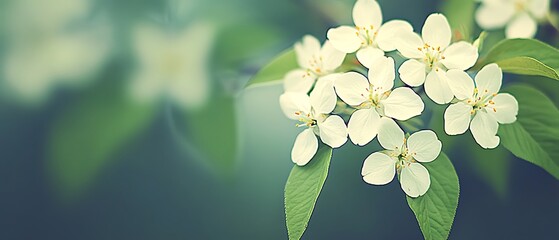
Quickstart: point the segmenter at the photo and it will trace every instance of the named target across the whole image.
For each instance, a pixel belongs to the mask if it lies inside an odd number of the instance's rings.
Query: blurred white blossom
[[[130,89],[133,97],[140,102],[153,102],[160,98],[167,98],[185,109],[194,109],[203,106],[207,101],[210,95],[211,86],[209,68],[209,62],[215,33],[213,25],[203,22],[195,22],[182,29],[167,29],[151,23],[142,23],[136,26],[133,32],[133,45],[138,64],[131,83]]]
[[[111,26],[103,15],[92,17],[93,6],[90,0],[75,0],[71,1],[59,0],[38,1],[30,0],[18,0],[6,5],[3,25],[5,32],[7,50],[3,56],[3,61],[2,75],[8,90],[21,99],[30,102],[38,102],[48,97],[52,89],[58,85],[80,85],[98,70],[109,54],[112,41],[111,36]]]
[[[533,38],[537,31],[537,22],[545,18],[549,11],[550,0],[481,0],[482,4],[478,9],[476,13],[475,18],[480,27],[487,30],[499,29],[505,27],[505,34],[507,38]]]

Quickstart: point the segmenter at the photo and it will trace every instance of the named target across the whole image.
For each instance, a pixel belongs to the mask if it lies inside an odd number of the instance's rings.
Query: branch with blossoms
[[[559,155],[554,146],[559,143],[559,115],[559,111],[546,96],[525,85],[511,85],[502,92],[503,72],[521,75],[537,75],[559,80],[559,50],[537,40],[527,39],[534,36],[537,28],[536,20],[543,17],[549,8],[549,2],[544,0],[520,1],[483,1],[475,16],[477,23],[484,29],[506,28],[506,37],[523,39],[503,39],[489,50],[482,53],[486,33],[482,32],[477,40],[465,39],[452,42],[453,30],[445,14],[435,13],[428,16],[419,35],[407,21],[393,20],[383,23],[381,8],[375,0],[357,0],[353,9],[353,26],[340,26],[327,31],[327,40],[322,44],[315,37],[308,35],[294,45],[294,49],[279,57],[254,77],[248,85],[275,80],[275,76],[281,75],[285,92],[280,97],[280,106],[286,116],[297,122],[296,126],[302,129],[295,139],[290,157],[295,165],[285,186],[285,207],[289,239],[298,239],[302,237],[328,173],[332,150],[343,146],[348,140],[358,146],[365,146],[376,140],[384,148],[372,153],[364,160],[361,172],[364,182],[373,185],[385,185],[397,178],[412,210],[426,239],[447,239],[449,234],[458,204],[459,190],[458,177],[452,163],[442,149],[443,144],[436,132],[423,126],[417,131],[404,132],[405,121],[431,113],[431,118],[438,118],[425,106],[444,105],[444,134],[451,136],[463,134],[469,130],[479,146],[484,149],[492,149],[502,145],[518,157],[541,167],[559,180]],[[394,58],[403,58],[403,63],[397,67]],[[402,83],[397,82],[396,70]],[[423,99],[433,103],[425,104]]]

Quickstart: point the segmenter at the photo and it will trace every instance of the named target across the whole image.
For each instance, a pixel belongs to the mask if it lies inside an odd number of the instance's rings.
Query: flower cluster
[[[401,20],[392,20],[382,24],[382,14],[379,4],[374,0],[357,0],[353,9],[353,19],[355,26],[342,26],[330,29],[327,33],[328,40],[321,46],[319,40],[311,36],[306,36],[294,46],[300,68],[287,73],[284,79],[285,93],[280,96],[280,106],[288,117],[299,122],[296,126],[306,128],[297,137],[291,154],[293,162],[301,166],[307,164],[317,152],[319,139],[325,144],[333,148],[341,147],[349,138],[354,145],[365,146],[376,138],[384,150],[373,153],[365,159],[362,171],[364,181],[375,186],[389,183],[397,173],[403,191],[410,197],[420,197],[428,191],[430,184],[429,170],[421,164],[433,161],[441,154],[442,144],[433,130],[424,129],[407,135],[396,122],[422,115],[426,106],[418,93],[422,84],[426,97],[438,104],[450,104],[444,114],[445,132],[449,135],[462,134],[469,128],[476,142],[483,148],[494,148],[500,143],[497,135],[498,125],[515,122],[519,104],[511,94],[499,93],[502,80],[502,71],[495,63],[482,67],[473,80],[467,72],[478,61],[478,48],[466,41],[452,42],[451,29],[445,15],[435,13],[427,17],[420,34],[415,33],[408,22]],[[358,64],[358,71],[342,72],[338,70],[344,63],[347,54],[355,53],[356,61],[350,60],[346,64]],[[398,75],[405,86],[395,87],[396,68],[393,51],[406,59],[398,68]]]

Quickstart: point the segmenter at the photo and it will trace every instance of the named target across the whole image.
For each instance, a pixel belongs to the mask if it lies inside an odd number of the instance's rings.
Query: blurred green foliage
[[[48,143],[49,152],[47,166],[48,172],[55,188],[64,201],[70,201],[82,195],[93,183],[103,169],[115,158],[115,154],[149,125],[154,114],[153,105],[138,105],[122,94],[122,85],[113,83],[112,79],[108,79],[84,94],[81,98],[71,104],[55,119],[50,131]]]

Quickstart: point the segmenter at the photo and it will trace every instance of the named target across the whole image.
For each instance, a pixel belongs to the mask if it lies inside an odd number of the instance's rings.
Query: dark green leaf
[[[512,124],[505,124],[500,126],[499,130],[499,134],[501,138],[501,143],[516,156],[541,167],[558,179],[559,179],[559,142],[559,111],[552,101],[539,91],[531,87],[524,85],[509,86],[505,91],[515,96],[519,103],[519,114],[516,122]]]
[[[458,203],[459,193],[459,184],[458,177],[452,163],[445,154],[441,152],[440,156],[432,162],[423,164],[428,169],[431,181],[430,187],[425,195],[417,198],[413,198],[407,197],[408,204],[416,216],[418,222],[425,239],[430,240],[447,239],[454,219]]]
[[[287,226],[289,239],[300,239],[305,231],[322,188],[327,177],[332,153],[332,149],[324,144],[320,144],[318,151],[311,161],[307,165],[302,167],[298,166],[294,166],[287,181],[285,188],[285,209]]]
[[[71,200],[80,196],[93,182],[95,178],[112,159],[114,154],[138,133],[148,125],[153,115],[153,105],[137,105],[131,101],[121,88],[111,85],[104,88],[95,88],[73,104],[54,121],[49,138],[49,160],[47,164],[48,169],[55,186],[65,200]]]

